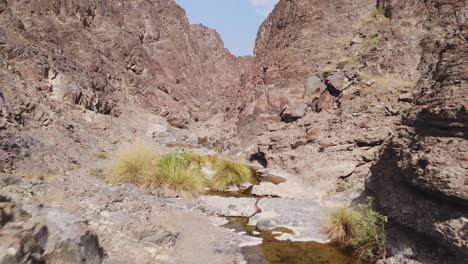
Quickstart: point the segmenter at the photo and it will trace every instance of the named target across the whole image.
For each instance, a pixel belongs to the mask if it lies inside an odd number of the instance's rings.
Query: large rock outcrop
[[[403,124],[385,146],[378,161],[372,166],[372,175],[367,181],[366,187],[377,197],[378,204],[383,212],[388,216],[391,222],[404,229],[406,234],[414,240],[418,239],[433,243],[430,253],[422,251],[420,245],[408,246],[394,253],[402,259],[415,259],[425,263],[465,263],[468,259],[468,238],[467,234],[468,222],[468,143],[467,139],[468,125],[467,113],[468,103],[468,47],[467,43],[468,35],[468,4],[464,1],[428,1],[420,4],[427,16],[422,26],[432,29],[424,36],[421,42],[422,53],[418,70],[421,75],[417,87],[418,92],[413,106],[403,118]],[[405,7],[403,1],[387,1],[393,9]]]

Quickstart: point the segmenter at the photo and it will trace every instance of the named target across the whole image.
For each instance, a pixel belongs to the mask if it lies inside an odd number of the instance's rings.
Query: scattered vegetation
[[[229,160],[219,160],[215,165],[215,175],[212,180],[211,184],[211,188],[216,191],[224,191],[228,187],[232,185],[236,185],[247,182],[253,182],[253,173],[248,165]]]
[[[323,71],[326,75],[327,74],[331,73],[336,70],[338,65],[342,63],[349,64],[355,64],[356,62],[357,61],[353,58],[347,57],[342,57],[340,58],[336,58],[332,59],[324,68]]]
[[[209,157],[207,156],[196,153],[188,153],[190,160],[194,163],[198,165],[202,165],[207,163],[209,161]]]
[[[100,151],[95,154],[96,158],[103,159],[108,159],[108,155],[107,153],[103,151]]]
[[[253,174],[248,165],[227,159],[220,158],[213,155],[204,155],[186,152],[182,150],[178,150],[172,153],[162,155],[158,155],[146,146],[139,143],[135,143],[121,152],[114,164],[110,175],[107,179],[111,184],[126,183],[136,184],[149,189],[169,188],[183,194],[195,195],[204,191],[206,186],[210,186],[213,190],[220,191],[224,191],[230,186],[253,181]],[[211,180],[207,180],[207,176],[202,173],[202,167],[209,165],[215,169],[215,173]]]
[[[342,247],[349,247],[353,248],[357,256],[362,259],[375,260],[379,258],[385,257],[386,253],[385,238],[385,229],[384,225],[386,221],[386,217],[376,212],[372,209],[373,205],[373,198],[367,197],[367,203],[355,206],[347,206],[335,209],[330,213],[329,218],[323,228],[323,232],[328,235],[332,242]]]
[[[388,74],[380,75],[362,74],[362,78],[365,80],[371,80],[375,83],[369,86],[363,86],[360,92],[363,97],[366,98],[372,102],[383,101],[388,101],[391,99],[395,99],[400,94],[406,90],[412,90],[416,85],[414,82],[402,80],[397,76],[390,75]],[[397,95],[395,96],[388,96],[390,95]]]

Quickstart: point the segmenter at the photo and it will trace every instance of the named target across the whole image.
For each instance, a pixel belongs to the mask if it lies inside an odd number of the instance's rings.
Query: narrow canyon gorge
[[[201,24],[190,24],[185,11],[173,0],[0,0],[0,264],[77,263],[104,264],[201,263],[299,263],[460,264],[468,262],[468,2],[461,0],[280,0],[258,30],[254,56],[237,57],[231,54],[216,31]],[[372,201],[369,211],[385,222],[382,251],[367,258],[361,258],[336,244],[324,231],[323,226],[333,208],[351,205],[365,209],[366,200]],[[116,165],[132,144],[148,150],[147,155],[162,157],[151,168],[161,165],[164,157],[191,158],[187,170],[194,174],[207,175],[200,184],[203,191],[189,195],[180,190],[182,184],[197,184],[179,179],[179,185],[148,183],[146,178],[115,181]],[[219,187],[205,183],[217,177],[219,163],[241,176],[253,173],[252,179]],[[131,175],[138,175],[140,168],[133,167]]]

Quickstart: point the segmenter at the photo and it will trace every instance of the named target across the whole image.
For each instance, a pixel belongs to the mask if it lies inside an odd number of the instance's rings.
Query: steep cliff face
[[[97,115],[117,116],[131,112],[145,111],[163,117],[173,126],[184,127],[193,122],[206,119],[216,113],[223,113],[229,109],[231,95],[236,93],[245,72],[251,62],[250,58],[237,58],[226,50],[218,33],[201,25],[190,25],[183,9],[171,0],[97,1],[93,0],[79,1],[19,1],[1,0],[0,5],[0,74],[1,100],[0,125],[2,129],[2,150],[10,156],[25,156],[25,146],[34,146],[32,138],[39,137],[38,142],[51,137],[62,138],[58,135],[50,136],[57,132],[69,139],[71,134],[88,130],[92,125],[86,122],[82,124],[77,120]],[[26,139],[16,132],[7,131],[20,131],[25,133],[37,128],[45,134],[32,133]],[[86,141],[86,132],[76,139]],[[75,113],[81,109],[85,114]]]
[[[323,180],[348,185],[355,181],[362,181],[368,172],[373,156],[400,120],[399,115],[408,109],[413,99],[413,89],[420,74],[417,69],[421,52],[420,41],[427,30],[419,23],[428,17],[419,1],[408,1],[388,14],[382,9],[388,2],[363,1],[280,1],[259,30],[251,79],[249,84],[247,100],[240,115],[238,127],[243,146],[249,150],[247,156],[252,155],[252,159],[262,158],[270,167],[279,168],[301,175],[308,181]],[[345,169],[336,175],[336,165],[346,164]]]
[[[374,1],[279,1],[275,9],[261,26],[258,32],[255,50],[255,58],[252,81],[259,93],[264,90],[260,86],[267,87],[270,97],[276,91],[278,96],[284,96],[284,102],[302,99],[307,78],[318,73],[327,61],[333,58],[345,37],[356,28],[369,11],[373,8]],[[276,112],[281,111],[281,105],[270,105]]]
[[[234,57],[223,46],[222,40],[216,32],[201,26],[190,26],[183,10],[172,1],[156,1],[82,1],[78,3],[74,1],[7,1],[2,14],[3,57],[9,68],[32,76],[30,81],[41,81],[42,90],[52,89],[52,96],[83,105],[87,108],[106,114],[119,112],[114,107],[118,101],[138,102],[143,106],[155,112],[179,119],[184,124],[198,117],[198,111],[203,104],[204,113],[207,109],[206,103],[212,102],[228,89],[239,84],[244,69],[242,59]],[[63,83],[72,84],[64,87]],[[122,95],[126,96],[124,101]]]
[[[431,29],[421,41],[422,53],[418,70],[421,74],[417,87],[417,96],[414,104],[403,118],[403,126],[399,127],[397,134],[389,140],[378,161],[372,168],[372,175],[365,186],[377,197],[382,210],[393,221],[406,229],[406,233],[411,232],[411,236],[416,237],[420,234],[426,236],[425,241],[431,241],[447,251],[432,252],[427,255],[417,253],[418,245],[409,246],[404,250],[398,252],[400,257],[419,259],[426,256],[424,263],[439,263],[441,255],[444,262],[451,263],[465,263],[468,258],[468,248],[466,232],[468,223],[468,169],[467,162],[468,144],[467,137],[468,121],[467,117],[468,97],[467,67],[468,61],[468,33],[467,14],[468,6],[465,1],[428,1],[423,6],[428,16],[423,26]],[[403,6],[402,1],[391,1],[394,9]]]

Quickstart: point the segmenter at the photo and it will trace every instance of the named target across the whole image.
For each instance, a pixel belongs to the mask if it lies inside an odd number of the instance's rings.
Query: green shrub
[[[361,204],[357,206],[360,216],[356,224],[356,234],[353,243],[357,253],[359,254],[360,258],[376,259],[377,258],[385,257],[386,253],[385,236],[385,227],[386,217],[373,210],[373,197],[367,197],[367,204]]]
[[[114,184],[119,183],[127,183],[140,184],[144,178],[148,176],[152,172],[157,156],[153,153],[151,149],[144,145],[140,143],[136,142],[126,149],[121,152],[114,164],[109,178],[108,179],[109,182]]]
[[[221,159],[217,159],[214,165],[215,167],[215,175],[212,180],[211,184],[211,188],[216,191],[222,191],[226,190],[230,186],[253,181],[253,173],[248,165],[233,161]]]
[[[379,258],[385,257],[386,253],[385,238],[385,227],[386,217],[372,210],[373,202],[373,198],[367,197],[367,204],[363,204],[355,206],[348,206],[335,209],[330,213],[329,218],[323,228],[323,232],[328,235],[331,241],[341,246],[349,246],[353,248],[358,257],[362,259],[375,260]]]
[[[106,159],[108,158],[108,154],[107,153],[103,151],[100,151],[95,154],[96,158],[102,159]]]

